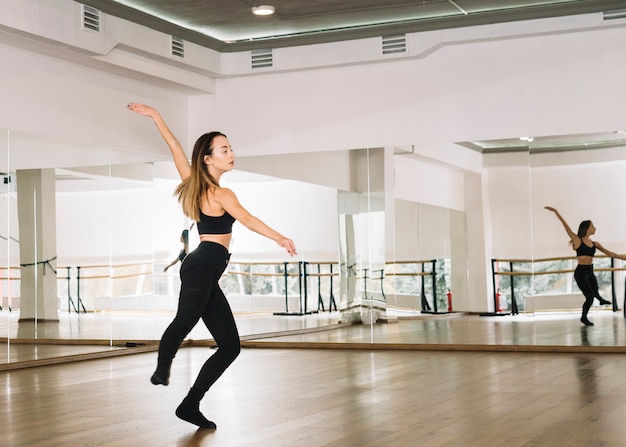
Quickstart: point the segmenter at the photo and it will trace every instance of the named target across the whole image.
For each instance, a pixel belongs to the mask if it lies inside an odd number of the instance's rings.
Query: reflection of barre
[[[351,274],[355,276],[356,276],[356,271],[354,268],[356,264],[356,263],[353,264],[346,267],[346,271]],[[341,263],[340,266],[342,268],[346,265],[345,263]]]
[[[433,261],[434,260],[431,259],[427,260],[414,260],[394,261],[386,262],[386,265],[390,265],[403,264],[403,265],[408,264],[429,264],[433,262]]]
[[[19,243],[19,240],[14,238],[15,237],[9,236],[8,238],[4,236],[0,235],[0,238],[4,240],[8,241],[9,239],[14,241],[18,243]]]
[[[554,261],[575,260],[578,258],[574,256],[569,256],[565,257],[542,258],[530,259],[494,259],[493,261],[497,262],[512,263],[536,263]],[[595,255],[594,258],[610,258],[610,256],[606,255]]]
[[[286,273],[288,274],[282,273],[265,273],[257,272],[259,273],[251,272],[227,271],[229,272],[226,272],[230,275],[256,276],[277,276],[282,277],[286,276],[293,277],[297,277],[301,276],[300,274],[296,273]]]
[[[401,272],[395,272],[397,273],[391,272],[386,274],[386,276],[431,276],[433,272],[427,271],[425,272],[407,272],[409,273]]]
[[[555,274],[572,273],[576,271],[572,269],[568,269],[566,270],[538,271],[533,272],[527,271],[512,271],[514,272],[507,271],[503,271],[495,272],[495,275],[502,276],[516,276],[539,275]],[[594,268],[594,272],[611,271],[626,271],[626,267],[618,268],[610,268]]]
[[[46,265],[53,270],[54,273],[57,274],[56,268],[55,270],[50,263],[50,261],[52,261],[56,260],[57,256],[56,255],[52,258],[47,260],[35,262],[33,263],[28,263],[20,264],[20,267],[26,267],[40,265],[38,264],[43,264],[44,268],[43,269],[43,273],[45,276],[46,272]]]

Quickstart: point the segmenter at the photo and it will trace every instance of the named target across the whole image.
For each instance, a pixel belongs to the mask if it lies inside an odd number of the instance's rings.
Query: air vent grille
[[[100,32],[101,28],[101,11],[93,7],[87,5],[83,5],[83,28],[97,32]]]
[[[273,66],[273,52],[270,48],[269,50],[265,49],[261,49],[257,50],[252,50],[251,55],[251,66],[253,69],[258,68],[267,68]]]
[[[171,54],[174,56],[181,57],[179,58],[184,58],[185,49],[184,46],[185,41],[181,38],[176,37],[172,36],[171,47]]]
[[[382,54],[406,53],[406,35],[401,35],[399,36],[382,36]]]

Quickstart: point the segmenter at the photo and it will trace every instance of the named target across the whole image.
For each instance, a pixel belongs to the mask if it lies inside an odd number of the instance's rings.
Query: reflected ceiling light
[[[532,137],[520,137],[519,139],[523,141],[531,142],[535,139]]]
[[[256,15],[271,15],[275,12],[275,8],[273,6],[269,5],[261,5],[252,8],[252,12]]]

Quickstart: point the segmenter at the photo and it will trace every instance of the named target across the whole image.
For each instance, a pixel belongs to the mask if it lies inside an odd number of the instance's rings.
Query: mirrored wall
[[[579,310],[583,301],[572,274],[577,262],[565,229],[554,213],[544,207],[549,206],[558,210],[575,233],[581,221],[591,219],[598,231],[591,237],[615,253],[626,252],[620,224],[625,217],[616,202],[626,189],[623,174],[626,161],[624,134],[618,130],[597,133],[523,138],[475,143],[481,147],[485,161],[489,198],[489,230],[492,248],[492,313],[515,313],[524,312],[531,315],[536,312],[564,309]],[[602,296],[614,302],[611,310],[618,311],[624,304],[624,275],[622,261],[605,256],[600,252],[593,263]]]
[[[187,230],[190,250],[199,242],[193,223],[184,217],[172,193],[179,181],[174,165],[167,159],[155,161],[153,156],[106,147],[86,146],[76,142],[5,130],[2,134],[2,272],[2,337],[11,342],[39,340],[38,357],[47,355],[45,346],[52,341],[82,340],[93,349],[112,349],[129,341],[158,340],[175,312],[180,284],[178,254],[184,246],[181,236]],[[298,256],[290,259],[278,245],[235,224],[231,262],[222,284],[237,315],[242,335],[303,328],[302,318],[315,318],[318,324],[361,323],[376,343],[375,323],[397,321],[398,316],[450,312],[449,293],[466,287],[465,213],[409,200],[396,199],[388,177],[393,170],[394,157],[386,158],[385,149],[351,150],[349,189],[237,170],[223,177],[223,185],[233,189],[247,209],[298,242]],[[208,338],[206,330],[199,326],[193,338]],[[268,317],[262,325],[248,315]],[[7,361],[15,361],[8,348]]]
[[[1,165],[2,179],[1,274],[2,338],[6,339],[6,361],[18,361],[23,351],[31,359],[57,355],[61,351],[59,340],[83,341],[94,346],[74,349],[79,351],[109,349],[119,340],[150,338],[151,334],[140,338],[133,324],[113,324],[112,319],[115,311],[153,309],[154,270],[156,222],[166,221],[167,217],[157,219],[160,205],[157,199],[158,185],[155,181],[153,161],[144,155],[105,147],[88,146],[76,142],[5,130],[2,134]],[[29,348],[11,349],[19,340],[26,341]],[[148,328],[154,325],[153,318],[148,318]],[[136,317],[122,316],[130,321],[136,321]]]
[[[590,134],[551,136],[536,138],[529,142],[530,177],[531,191],[534,274],[528,286],[532,299],[531,304],[539,306],[545,302],[544,296],[556,297],[566,305],[571,303],[581,305],[581,294],[574,280],[572,272],[577,263],[565,229],[553,213],[543,207],[550,206],[558,210],[574,232],[578,231],[579,224],[585,220],[592,220],[597,232],[590,237],[614,253],[626,253],[626,242],[623,236],[623,225],[626,215],[620,206],[620,199],[626,191],[626,141],[622,131],[607,131]],[[617,311],[624,306],[624,262],[597,251],[594,260],[594,270],[599,283],[601,297],[613,302],[612,310]],[[600,304],[596,300],[593,309]]]

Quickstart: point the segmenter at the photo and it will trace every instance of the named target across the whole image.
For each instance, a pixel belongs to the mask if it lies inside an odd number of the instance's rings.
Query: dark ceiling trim
[[[585,14],[596,13],[624,8],[625,4],[624,0],[582,0],[565,5],[561,3],[534,6],[508,10],[503,10],[450,17],[415,20],[363,27],[358,27],[298,34],[287,36],[227,43],[194,31],[189,30],[142,12],[108,0],[73,0],[94,7],[107,14],[127,20],[219,52],[233,52],[309,45],[385,36],[490,24]]]

